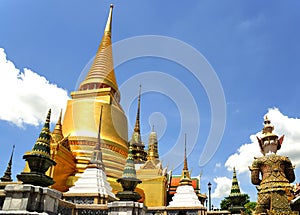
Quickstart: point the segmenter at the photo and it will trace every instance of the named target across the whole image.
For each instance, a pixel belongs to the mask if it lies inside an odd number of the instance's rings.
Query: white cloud
[[[222,198],[226,196],[229,196],[231,188],[232,180],[226,177],[217,177],[213,179],[216,184],[216,187],[212,194],[212,198]]]
[[[243,30],[247,30],[252,28],[258,26],[265,21],[265,16],[264,18],[263,14],[258,14],[258,15],[249,19],[243,20],[238,26],[239,29]]]
[[[219,162],[217,163],[216,163],[215,167],[218,168],[222,167],[221,166],[221,163]]]
[[[300,158],[299,156],[300,152],[300,148],[298,147],[300,140],[300,129],[299,131],[300,123],[300,119],[296,118],[290,118],[284,115],[276,108],[268,109],[268,113],[266,114],[271,121],[275,128],[273,132],[279,136],[284,134],[285,136],[281,149],[278,152],[278,154],[288,156],[291,160],[294,165],[299,166],[300,162]],[[237,152],[230,156],[225,163],[225,167],[230,171],[235,166],[238,172],[241,173],[249,171],[248,168],[252,163],[254,159],[254,156],[262,156],[256,137],[261,135],[261,131],[257,133],[250,136],[251,143],[245,144],[240,147]]]
[[[65,108],[68,97],[68,92],[54,84],[52,84],[44,77],[30,70],[25,68],[23,72],[16,68],[13,62],[7,60],[5,52],[3,48],[0,48],[0,89],[1,95],[0,116],[0,120],[4,120],[12,123],[22,128],[26,124],[27,124],[36,126],[44,122],[48,109],[51,108],[53,113],[52,120],[56,120],[61,108]]]

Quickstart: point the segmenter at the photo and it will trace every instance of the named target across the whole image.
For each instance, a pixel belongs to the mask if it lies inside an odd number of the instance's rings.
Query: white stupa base
[[[102,169],[92,168],[87,168],[83,173],[80,178],[76,181],[74,186],[69,189],[70,190],[64,194],[67,196],[74,194],[81,194],[90,195],[88,194],[94,195],[92,194],[104,196],[109,196],[115,199],[116,199],[115,194],[112,193],[112,189],[108,181],[105,173]]]
[[[182,185],[177,187],[176,192],[173,197],[172,200],[167,207],[181,207],[198,206],[203,206],[199,200],[195,192],[193,187],[189,185]]]

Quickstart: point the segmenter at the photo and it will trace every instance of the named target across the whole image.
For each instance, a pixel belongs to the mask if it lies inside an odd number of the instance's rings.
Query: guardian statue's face
[[[279,143],[277,138],[265,138],[260,141],[262,141],[261,148],[262,146],[262,151],[264,155],[271,154],[276,154],[276,153],[278,149],[278,145]]]

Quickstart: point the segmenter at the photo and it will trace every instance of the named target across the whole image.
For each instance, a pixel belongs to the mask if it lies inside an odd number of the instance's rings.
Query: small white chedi
[[[176,192],[173,197],[171,202],[169,203],[168,207],[179,207],[198,206],[203,206],[199,200],[192,185],[192,181],[190,177],[190,175],[187,164],[186,149],[186,140],[185,142],[184,161],[184,166],[182,172],[180,181],[179,185],[176,190]]]

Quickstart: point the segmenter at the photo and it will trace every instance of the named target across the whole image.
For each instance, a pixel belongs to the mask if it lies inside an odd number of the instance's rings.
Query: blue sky
[[[133,127],[137,102],[130,95],[138,91],[138,84],[143,84],[142,107],[142,125],[143,140],[147,144],[151,125],[154,123],[160,138],[159,149],[162,157],[176,144],[183,144],[182,133],[187,133],[190,154],[188,160],[193,176],[202,172],[202,192],[207,192],[207,182],[213,182],[214,204],[218,205],[221,197],[226,191],[226,186],[220,186],[227,176],[231,180],[233,163],[242,164],[237,168],[241,189],[250,195],[253,201],[256,197],[255,187],[250,183],[249,174],[242,160],[248,160],[243,156],[254,157],[242,151],[247,147],[258,148],[249,137],[261,130],[264,115],[269,112],[270,117],[279,135],[286,133],[286,147],[292,149],[297,148],[298,134],[297,128],[300,107],[299,98],[300,87],[299,82],[300,18],[298,1],[191,1],[187,2],[161,1],[96,1],[92,0],[87,3],[80,1],[55,1],[47,2],[2,0],[0,11],[0,48],[4,49],[0,66],[1,82],[0,137],[1,151],[0,174],[4,173],[13,144],[16,145],[13,170],[14,175],[21,173],[24,163],[22,159],[24,152],[31,149],[41,129],[41,124],[50,105],[54,110],[53,121],[57,120],[58,111],[67,97],[76,87],[83,69],[96,52],[103,33],[110,3],[114,4],[112,41],[117,42],[129,38],[146,35],[159,35],[177,39],[191,46],[203,55],[213,68],[219,79],[226,99],[226,123],[224,135],[213,157],[203,166],[199,166],[199,158],[206,142],[211,124],[211,108],[206,89],[183,66],[165,59],[148,57],[131,60],[115,68],[118,84],[131,92],[121,92],[122,104],[127,105],[126,101],[130,98],[128,111],[129,123]],[[168,75],[173,78],[166,81],[163,90],[157,90],[158,85],[164,81],[161,75],[159,83],[140,75],[150,71]],[[169,82],[174,80],[189,91],[193,100],[183,100],[177,88]],[[7,75],[17,71],[8,66],[4,54],[20,72],[22,78],[7,79]],[[179,174],[181,170],[168,161],[165,165]],[[175,150],[173,156],[178,160],[182,159],[182,151]],[[292,158],[296,158],[298,154],[286,149],[286,153]],[[194,127],[198,113],[201,126]],[[199,135],[195,141],[190,140],[199,130]],[[192,106],[195,101],[196,113]],[[182,125],[183,120],[190,123]],[[296,176],[300,175],[297,167]]]

